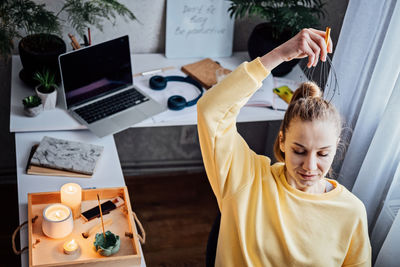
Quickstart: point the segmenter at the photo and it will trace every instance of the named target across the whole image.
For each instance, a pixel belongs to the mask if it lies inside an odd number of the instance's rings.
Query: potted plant
[[[33,78],[39,83],[35,88],[36,93],[39,97],[40,98],[43,105],[43,109],[45,110],[54,109],[56,105],[57,97],[57,85],[55,79],[55,74],[51,73],[52,72],[47,69],[45,69],[41,72],[35,72]]]
[[[131,20],[136,19],[132,12],[117,0],[62,0],[61,8],[57,11],[51,11],[46,9],[46,5],[35,2],[31,0],[0,0],[0,55],[7,57],[10,55],[14,47],[14,40],[21,38],[18,46],[23,69],[20,73],[20,78],[30,85],[34,86],[33,74],[39,70],[46,68],[55,73],[57,84],[60,80],[58,62],[58,56],[66,51],[66,46],[64,41],[60,37],[64,26],[70,26],[75,30],[78,35],[82,36],[88,27],[95,27],[102,30],[102,22],[105,20],[113,21],[118,15]]]
[[[288,40],[303,28],[316,27],[319,23],[319,19],[325,15],[324,4],[322,0],[269,0],[265,1],[243,0],[230,0],[231,4],[228,11],[232,17],[239,18],[245,17],[246,15],[259,17],[265,20],[265,22],[257,25],[250,35],[248,42],[248,51],[251,59],[261,56]],[[293,60],[284,63],[272,70],[272,74],[276,76],[282,76],[290,72],[293,67],[297,64],[299,60]]]
[[[24,98],[22,101],[24,108],[24,112],[26,116],[32,117],[36,116],[41,113],[42,109],[43,111],[43,106],[41,100],[37,95],[32,95],[34,96],[29,96]]]

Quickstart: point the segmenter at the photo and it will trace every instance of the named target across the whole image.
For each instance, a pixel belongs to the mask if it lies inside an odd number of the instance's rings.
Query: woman
[[[338,183],[325,177],[331,166],[339,140],[341,129],[340,115],[332,105],[321,98],[321,91],[315,84],[305,83],[296,91],[286,112],[275,146],[276,157],[281,162],[271,165],[270,158],[255,154],[236,131],[236,118],[240,109],[260,86],[262,81],[274,67],[285,61],[295,58],[308,57],[308,67],[315,66],[320,58],[324,62],[328,52],[332,51],[332,41],[327,48],[324,39],[325,32],[312,29],[304,29],[293,38],[262,57],[242,64],[222,81],[207,92],[198,102],[198,129],[202,154],[209,181],[216,196],[221,213],[221,221],[215,266],[371,266],[371,250],[369,241],[365,208],[360,200]]]

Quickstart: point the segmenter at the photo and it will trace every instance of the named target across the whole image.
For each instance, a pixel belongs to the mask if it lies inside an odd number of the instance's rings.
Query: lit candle
[[[73,221],[71,209],[67,206],[62,204],[56,203],[58,204],[52,204],[48,206],[44,209],[43,214],[42,229],[45,235],[51,238],[62,238],[68,235],[72,232],[73,228]]]
[[[79,247],[78,243],[73,239],[72,240],[66,241],[63,246],[64,253],[70,255],[74,254],[78,251]]]
[[[75,219],[79,218],[79,217],[81,213],[81,208],[82,192],[81,188],[78,184],[74,183],[67,183],[62,186],[60,191],[61,195],[61,203],[65,204],[71,208],[73,214],[73,218]]]

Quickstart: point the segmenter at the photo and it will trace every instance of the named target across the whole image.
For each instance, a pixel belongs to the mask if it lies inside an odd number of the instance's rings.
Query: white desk
[[[33,118],[26,117],[23,113],[22,99],[27,96],[34,94],[34,90],[25,85],[19,78],[19,72],[22,68],[19,56],[13,56],[12,61],[11,105],[10,120],[10,132],[39,131],[70,130],[85,129],[85,126],[81,125],[74,119],[63,109],[59,97],[57,107],[53,110],[48,110]],[[139,73],[164,67],[171,66],[179,68],[183,65],[200,60],[199,58],[171,59],[167,59],[163,54],[133,54],[132,59],[134,73]],[[238,122],[263,121],[279,120],[283,119],[284,112],[261,107],[249,107],[245,106],[241,111],[238,117]],[[155,121],[148,119],[131,127],[138,127],[170,126],[179,125],[193,125],[197,124],[197,118],[196,113],[190,112],[186,117],[185,110],[177,111],[181,115],[172,118],[164,117],[162,121]],[[224,58],[214,58],[226,68],[234,69],[243,62],[249,60],[247,52],[235,52],[232,57]],[[300,67],[296,66],[291,73],[284,77],[295,80],[301,80],[302,72]]]
[[[19,56],[13,56],[12,65],[11,99],[10,118],[10,131],[15,133],[17,168],[18,195],[20,224],[27,220],[27,194],[31,192],[43,192],[59,190],[62,184],[72,181],[79,183],[83,187],[116,187],[125,186],[124,180],[115,144],[112,136],[105,137],[100,139],[94,136],[68,114],[61,106],[59,100],[56,109],[43,112],[38,117],[30,118],[23,115],[22,98],[34,94],[34,90],[25,85],[19,78],[19,72],[22,68]],[[39,142],[45,135],[63,139],[73,140],[102,145],[105,149],[95,174],[92,178],[76,178],[56,177],[25,175],[25,169],[32,144]],[[183,65],[194,62],[201,59],[196,58],[186,59],[167,59],[161,54],[139,54],[131,56],[135,73],[142,72],[169,66],[174,66],[178,68]],[[284,112],[258,107],[244,107],[238,118],[238,122],[256,121],[279,120],[283,118]],[[150,119],[135,125],[132,127],[146,127],[180,125],[192,125],[197,123],[197,115],[185,116],[184,109],[181,116],[156,122]],[[234,53],[233,57],[216,59],[226,68],[233,69],[244,61],[249,60],[246,52]],[[298,80],[302,74],[300,68],[296,67],[286,78]],[[21,230],[21,247],[25,247],[28,242],[27,230]],[[28,254],[24,253],[21,257],[22,266],[28,266]],[[144,256],[141,265],[145,266]],[[83,131],[66,131],[79,129]]]
[[[27,193],[58,191],[62,185],[68,182],[74,182],[80,184],[82,188],[88,188],[95,187],[99,188],[114,187],[121,187],[125,186],[124,177],[121,168],[118,155],[114,141],[113,136],[109,136],[99,139],[87,130],[82,131],[58,131],[48,132],[18,133],[15,134],[16,152],[17,178],[18,188],[19,220],[21,223],[27,220]],[[45,135],[58,138],[95,144],[104,146],[104,150],[93,177],[89,178],[78,178],[58,177],[31,175],[26,175],[25,170],[30,150],[34,144],[39,142]],[[28,233],[25,226],[21,231],[20,236],[21,244],[21,248],[28,245]],[[28,253],[26,252],[21,255],[21,266],[29,266]],[[146,266],[143,256],[141,266]],[[134,198],[131,202],[134,203]]]

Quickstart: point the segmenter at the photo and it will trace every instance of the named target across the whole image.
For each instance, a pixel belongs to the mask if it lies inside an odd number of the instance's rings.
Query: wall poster
[[[232,52],[234,19],[229,17],[228,9],[230,5],[230,1],[218,0],[167,0],[166,43],[166,56],[169,58],[194,57],[226,57],[231,56]]]

